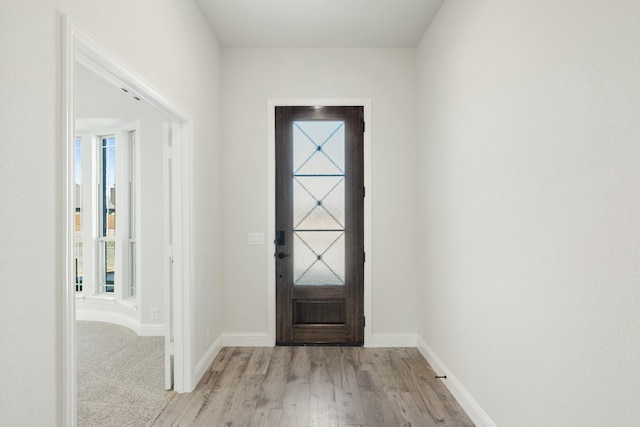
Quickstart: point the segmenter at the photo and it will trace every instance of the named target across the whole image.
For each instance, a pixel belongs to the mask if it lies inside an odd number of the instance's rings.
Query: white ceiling
[[[415,47],[444,0],[195,0],[202,10],[218,40],[224,47]]]

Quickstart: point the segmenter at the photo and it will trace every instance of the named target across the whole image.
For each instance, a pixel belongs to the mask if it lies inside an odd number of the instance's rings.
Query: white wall
[[[267,98],[370,98],[372,102],[372,123],[367,124],[372,130],[372,187],[366,192],[373,202],[372,235],[373,254],[367,254],[367,261],[373,263],[372,300],[373,319],[367,319],[367,324],[372,326],[373,335],[415,334],[416,316],[416,255],[417,243],[414,225],[417,218],[417,164],[415,158],[415,93],[416,81],[414,49],[223,49],[223,109],[224,239],[223,257],[225,292],[225,331],[230,334],[267,333],[267,262],[273,262],[273,258],[267,259],[264,246],[247,246],[247,232],[267,230],[266,176],[267,172]]]
[[[62,210],[59,197],[61,171],[60,50],[60,15],[64,13],[125,61],[144,78],[193,116],[195,201],[192,286],[193,316],[195,322],[193,364],[206,353],[205,329],[215,337],[222,332],[219,266],[220,189],[219,160],[219,105],[220,47],[193,2],[169,0],[116,1],[73,0],[0,1],[0,124],[5,143],[0,144],[0,256],[2,271],[0,278],[0,383],[7,385],[0,392],[0,424],[13,426],[56,425],[60,415],[59,407],[61,376],[59,355],[61,267],[59,224]]]
[[[136,101],[130,94],[126,94],[113,85],[82,66],[77,64],[75,74],[76,94],[75,105],[77,130],[80,122],[88,124],[91,129],[83,129],[75,134],[84,136],[83,141],[87,141],[84,147],[89,148],[92,135],[111,129],[104,123],[115,122],[130,124],[137,122],[136,131],[136,140],[139,151],[138,156],[138,179],[139,191],[137,195],[140,207],[137,223],[138,227],[137,244],[140,255],[137,268],[139,275],[137,309],[124,305],[107,304],[90,300],[77,301],[76,310],[103,311],[119,313],[137,320],[137,332],[141,324],[150,330],[142,332],[146,334],[153,332],[153,325],[165,324],[163,276],[164,240],[163,147],[163,123],[170,121],[164,114],[145,101]],[[124,198],[128,198],[127,189],[123,183],[115,183]],[[150,311],[152,307],[159,308],[159,320],[152,320]],[[91,295],[88,291],[90,283],[85,283],[85,295]],[[85,198],[85,207],[91,199]],[[156,333],[164,333],[160,328]],[[122,146],[125,150],[127,140]],[[125,217],[119,217],[122,222]]]
[[[421,229],[419,334],[496,424],[502,426],[634,426],[640,423],[640,169],[640,3],[636,1],[521,1],[495,0],[476,2],[448,0],[419,45],[421,176]]]

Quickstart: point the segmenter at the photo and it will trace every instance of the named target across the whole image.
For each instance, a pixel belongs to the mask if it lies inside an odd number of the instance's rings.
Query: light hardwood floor
[[[267,427],[348,426],[384,427],[431,426],[462,427],[473,426],[472,422],[441,382],[416,348],[315,347],[243,348],[223,348],[193,393],[176,395],[155,422],[154,426],[263,426]]]

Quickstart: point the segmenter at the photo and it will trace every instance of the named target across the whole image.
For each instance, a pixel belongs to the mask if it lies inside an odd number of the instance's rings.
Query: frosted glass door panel
[[[294,284],[299,285],[309,285],[313,286],[324,285],[344,285],[345,273],[345,252],[344,231],[297,231],[294,235]]]
[[[343,121],[295,121],[293,125],[293,205],[294,255],[293,259],[294,275],[294,284],[308,286],[344,285],[345,281],[345,154],[345,127]]]

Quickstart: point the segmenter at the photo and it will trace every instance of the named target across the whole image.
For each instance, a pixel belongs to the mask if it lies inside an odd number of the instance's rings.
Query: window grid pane
[[[75,288],[77,292],[83,291],[83,243],[81,239],[76,237],[74,240],[74,247],[75,269]]]
[[[116,193],[115,170],[115,136],[102,137],[101,150],[101,185],[102,191],[100,203],[101,207],[101,236],[106,237],[115,237],[116,211]]]
[[[136,278],[136,269],[137,269],[135,252],[136,250],[136,244],[134,241],[130,241],[129,249],[130,253],[129,276],[129,297],[135,299],[137,295]]]
[[[75,221],[74,236],[82,236],[82,193],[83,189],[82,184],[82,146],[80,138],[76,138],[74,146],[74,199]]]
[[[100,269],[100,292],[105,293],[114,293],[115,277],[115,251],[116,243],[112,240],[104,240],[100,239],[100,263],[99,267]]]

